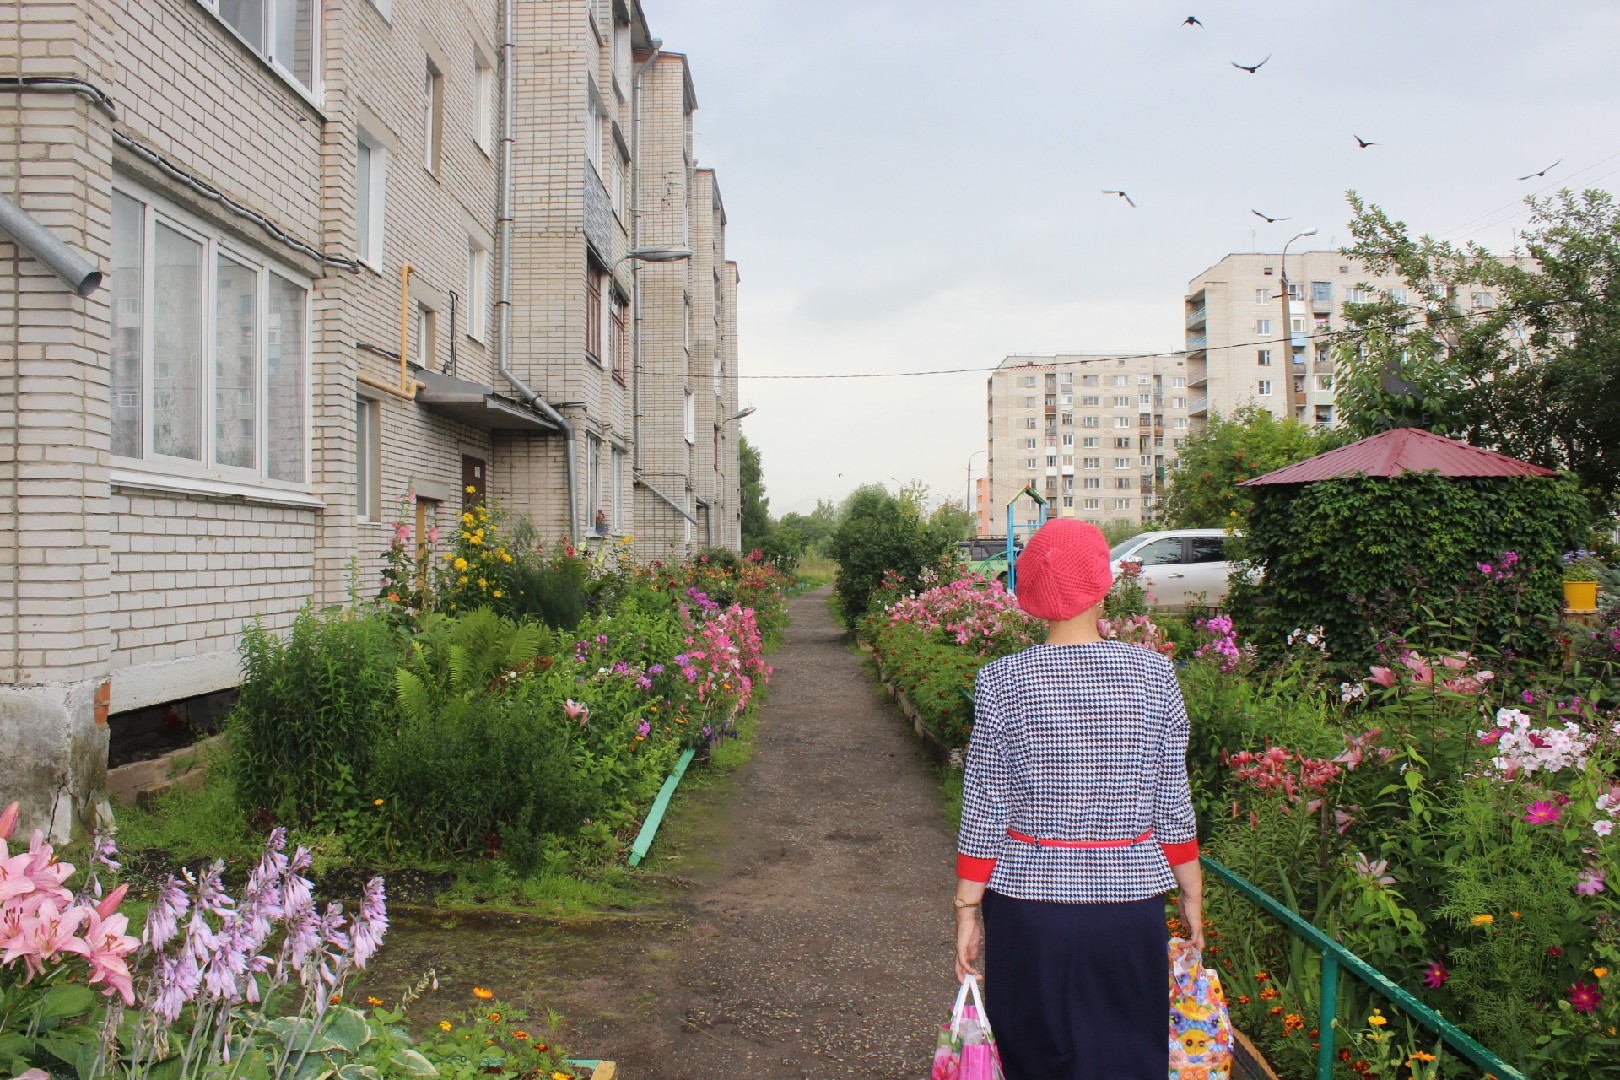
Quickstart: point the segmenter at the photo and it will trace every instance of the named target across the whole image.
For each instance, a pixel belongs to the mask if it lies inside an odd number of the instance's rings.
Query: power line
[[[1512,202],[1488,211],[1467,222],[1439,234],[1441,239],[1459,233],[1485,218],[1489,218],[1508,210],[1516,210],[1523,207],[1524,198],[1521,197]],[[1620,151],[1610,156],[1567,175],[1563,179],[1554,181],[1530,194],[1539,195],[1562,188],[1571,180],[1620,157]],[[1492,222],[1472,231],[1476,232],[1500,222]]]

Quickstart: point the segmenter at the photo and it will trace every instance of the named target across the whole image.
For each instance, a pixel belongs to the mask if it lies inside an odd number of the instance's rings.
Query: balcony
[[[1188,410],[1189,416],[1194,416],[1207,415],[1208,411],[1208,401],[1207,397],[1199,397],[1192,400],[1189,404]]]
[[[1207,370],[1197,372],[1189,372],[1187,387],[1191,388],[1203,386],[1207,386],[1208,380]]]
[[[1201,306],[1186,316],[1186,329],[1194,329],[1200,327],[1205,326],[1207,322],[1207,308]]]
[[[1198,336],[1189,335],[1186,340],[1186,349],[1190,352],[1207,350],[1207,336],[1202,335]]]

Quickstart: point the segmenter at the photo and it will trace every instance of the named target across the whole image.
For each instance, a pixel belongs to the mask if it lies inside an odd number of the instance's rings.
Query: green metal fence
[[[1316,1074],[1317,1080],[1331,1080],[1335,1055],[1335,1031],[1333,1025],[1336,1011],[1340,970],[1349,972],[1400,1008],[1402,1012],[1437,1034],[1448,1047],[1462,1057],[1501,1080],[1529,1080],[1528,1075],[1511,1066],[1370,965],[1277,900],[1208,855],[1199,857],[1205,870],[1282,923],[1294,935],[1316,949],[1321,955],[1321,994],[1317,1024],[1319,1045]]]

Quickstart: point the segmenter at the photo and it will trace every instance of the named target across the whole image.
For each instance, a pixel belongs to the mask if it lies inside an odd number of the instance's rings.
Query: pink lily
[[[0,811],[0,841],[9,840],[14,833],[20,814],[20,802],[13,801],[6,807],[4,811]]]
[[[31,978],[43,969],[44,961],[52,959],[62,953],[75,953],[82,956],[89,954],[89,946],[74,933],[91,909],[71,906],[65,911],[59,911],[54,903],[48,900],[41,904],[36,915],[24,915],[15,922],[15,929],[7,938],[7,950],[0,958],[0,966],[21,958]]]
[[[1392,668],[1380,666],[1373,666],[1368,669],[1371,673],[1370,681],[1387,688],[1395,687],[1396,678]]]
[[[89,982],[106,984],[104,995],[111,996],[115,993],[123,998],[126,1005],[133,1005],[134,999],[132,976],[125,958],[139,947],[139,939],[127,934],[127,918],[119,913],[104,919],[91,908],[83,939],[88,947],[87,955],[91,971]]]

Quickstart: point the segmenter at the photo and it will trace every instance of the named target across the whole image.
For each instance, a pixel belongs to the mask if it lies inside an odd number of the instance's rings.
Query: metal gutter
[[[651,51],[647,59],[637,66],[632,77],[631,158],[632,171],[631,212],[631,251],[641,250],[641,159],[639,150],[641,125],[641,88],[644,74],[660,55],[662,39],[652,38],[649,43]],[[634,333],[632,344],[632,474],[638,478],[640,473],[642,444],[641,435],[641,374],[642,302],[639,284],[640,260],[632,260],[632,318]]]
[[[640,474],[634,477],[634,483],[642,487],[663,501],[694,526],[698,526],[700,522],[670,497],[648,483]]]
[[[61,279],[81,297],[88,297],[101,285],[102,275],[83,255],[59,239],[32,216],[4,195],[0,195],[0,228]]]
[[[512,166],[514,91],[514,68],[512,56],[514,45],[514,7],[517,0],[502,0],[503,38],[500,48],[502,68],[502,118],[498,258],[498,329],[497,352],[498,370],[526,404],[535,409],[558,427],[564,444],[570,538],[577,549],[582,540],[581,521],[578,502],[575,427],[513,373],[509,366],[509,339],[511,298]]]

